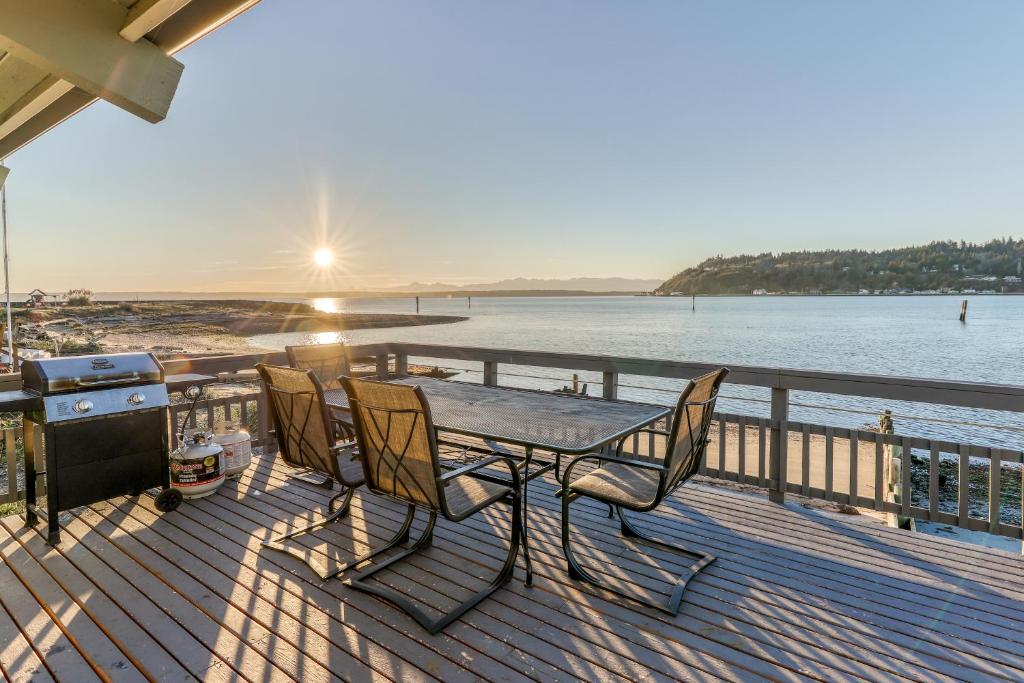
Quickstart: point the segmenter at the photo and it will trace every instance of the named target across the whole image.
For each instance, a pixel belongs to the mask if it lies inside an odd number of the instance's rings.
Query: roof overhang
[[[260,0],[31,0],[0,0],[0,160],[98,99],[105,100],[148,121],[155,122],[165,119],[184,66],[171,56],[256,4]]]

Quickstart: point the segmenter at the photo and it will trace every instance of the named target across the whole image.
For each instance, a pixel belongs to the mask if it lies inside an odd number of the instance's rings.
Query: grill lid
[[[21,371],[24,388],[45,395],[75,391],[85,391],[118,386],[129,386],[164,382],[164,370],[153,354],[147,353],[122,353],[117,354],[78,356],[29,360],[23,361]]]

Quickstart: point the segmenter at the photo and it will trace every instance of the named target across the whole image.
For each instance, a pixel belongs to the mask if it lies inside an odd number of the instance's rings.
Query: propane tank
[[[252,456],[251,438],[248,432],[242,429],[238,421],[218,421],[215,426],[214,442],[222,447],[224,453],[225,473],[227,478],[232,479],[239,477],[251,464]]]
[[[191,443],[186,438],[179,447],[170,454],[170,471],[171,487],[180,490],[185,499],[201,498],[214,492],[225,480],[224,454],[221,446],[213,443],[212,434],[197,432],[191,436]]]

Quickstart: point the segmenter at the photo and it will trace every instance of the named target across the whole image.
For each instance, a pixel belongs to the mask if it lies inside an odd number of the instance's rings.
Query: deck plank
[[[34,556],[30,554],[20,542],[8,532],[4,525],[0,525],[0,551],[25,584],[31,585],[37,599],[44,602],[53,614],[71,645],[77,649],[97,673],[101,672],[113,683],[144,683],[147,677],[129,661],[122,650],[97,624],[75,599],[60,586]],[[22,535],[35,536],[33,530],[23,529]]]
[[[0,524],[0,680],[97,680],[96,668],[112,679],[204,680],[421,681],[704,681],[876,681],[1012,681],[1024,679],[1024,604],[1015,589],[1024,561],[1011,555],[768,502],[763,498],[690,483],[653,514],[635,516],[637,525],[657,535],[716,554],[719,559],[692,582],[676,618],[625,601],[567,578],[559,540],[560,506],[551,477],[531,482],[530,526],[536,585],[525,588],[521,560],[513,581],[439,636],[429,636],[393,607],[334,581],[322,582],[297,559],[260,547],[269,534],[300,526],[321,514],[329,493],[293,481],[277,457],[256,457],[254,467],[207,499],[188,502],[177,512],[160,515],[148,496],[118,499],[76,511],[66,524],[61,547],[54,551],[12,517]],[[381,580],[434,607],[444,607],[486,581],[504,557],[510,512],[499,505],[458,524],[439,523],[433,548],[378,575]],[[579,557],[613,581],[663,597],[683,562],[656,548],[642,554],[620,537],[604,506],[581,500],[572,505]],[[404,513],[395,503],[358,491],[348,517],[297,542],[315,561],[341,561],[392,534]]]
[[[99,681],[97,674],[60,627],[40,605],[11,566],[11,560],[4,551],[0,556],[4,559],[0,566],[0,601],[11,618],[42,660],[49,673],[56,679],[72,681]]]
[[[78,571],[87,576],[127,614],[135,623],[174,656],[193,677],[205,681],[228,681],[233,673],[224,660],[220,659],[183,625],[161,610],[151,593],[145,593],[139,590],[132,581],[118,573],[101,558],[74,537],[73,533],[81,533],[84,525],[73,519],[64,527],[70,532],[64,536],[59,551]]]
[[[0,526],[0,533],[6,532],[21,543],[23,547],[76,604],[104,633],[128,661],[114,661],[117,668],[136,668],[145,678],[172,681],[186,681],[193,682],[197,680],[157,641],[139,627],[123,609],[69,562],[58,549],[54,549],[47,545],[39,531],[25,528],[16,529],[4,521]]]
[[[833,649],[831,653],[826,655],[818,654],[819,658],[823,656],[834,658],[838,655],[843,654],[849,657],[859,651],[861,656],[867,660],[874,660],[878,666],[885,668],[885,665],[869,646],[860,646],[848,640],[842,647]],[[783,635],[777,626],[766,620],[764,614],[742,615],[740,625],[733,630],[754,627],[762,629],[764,634],[775,629],[776,636]],[[926,658],[921,658],[908,664],[903,664],[897,660],[888,662],[888,670],[895,674],[902,673],[912,678],[926,662]],[[809,631],[799,647],[806,650],[816,648],[814,633]],[[560,571],[560,556],[554,557],[555,549],[548,546],[546,558],[559,563],[554,565],[555,572]],[[940,661],[932,667],[934,672],[932,680],[940,680],[942,667],[949,664]],[[718,607],[715,601],[707,601],[691,600],[691,602]],[[711,610],[706,610],[711,621],[718,620],[718,615]],[[727,611],[732,610],[727,601],[723,600]],[[813,624],[814,630],[823,630],[819,624]],[[485,543],[487,539],[485,537],[476,539],[481,543]],[[500,597],[495,599],[500,603]]]
[[[929,668],[937,672],[948,670],[950,661],[956,662],[956,658],[945,660],[941,657],[935,657],[936,653],[947,652],[948,647],[944,648],[928,647],[926,642],[911,648],[907,653],[899,654],[908,645],[915,645],[918,637],[931,632],[924,631],[908,642],[907,638],[897,633],[892,637],[900,646],[891,648],[897,658],[902,657],[911,663],[911,670],[916,667],[922,667]],[[836,639],[847,642],[838,644],[838,651],[842,652],[852,644],[849,636],[843,637],[846,628],[836,630],[827,624],[817,620],[804,626],[813,631],[830,628],[837,633]],[[989,663],[978,659],[972,654],[967,657],[972,661],[980,671],[986,671]],[[873,640],[862,641],[864,656],[872,656],[871,649],[877,645]],[[884,629],[872,628],[867,631],[877,638],[880,634],[884,636],[891,635]],[[791,615],[785,613],[792,625],[801,625],[800,614]],[[818,609],[818,615],[819,619],[834,612],[841,615],[841,610],[824,610]],[[645,567],[641,565],[627,568],[635,575],[644,571]],[[770,613],[777,611],[777,605],[770,604],[765,606],[763,610]],[[702,583],[695,583],[690,592],[701,591]],[[991,656],[991,648],[979,648],[980,653]],[[707,570],[706,576],[714,575],[715,567],[720,567],[721,563]],[[728,581],[723,584],[728,587],[732,585],[735,580],[735,576],[730,576]],[[1001,658],[1012,662],[1016,659],[1004,654]],[[918,649],[922,654],[922,658],[917,658],[913,652]],[[626,558],[619,558],[619,564],[627,564]],[[656,580],[664,581],[668,577],[661,577]],[[957,658],[962,657],[964,653],[959,653]],[[954,665],[953,672],[959,669]],[[943,640],[939,639],[937,643],[941,644]],[[760,590],[753,595],[760,595]],[[750,619],[749,614],[745,619]],[[756,619],[761,617],[751,617]]]
[[[29,642],[3,605],[4,594],[0,585],[0,672],[5,680],[14,683],[47,683],[54,680]],[[0,563],[0,571],[5,568]],[[15,596],[7,595],[8,600]]]
[[[229,634],[238,640],[248,661],[242,672],[247,677],[252,671],[257,679],[274,680],[307,680],[325,683],[337,680],[330,671],[303,655],[283,637],[218,595],[200,581],[166,561],[125,530],[117,526],[116,519],[112,519],[112,508],[102,504],[77,516],[109,542],[129,554],[141,565],[149,569],[151,573],[175,587],[177,593],[198,610],[216,622],[222,634]]]
[[[570,631],[550,631],[552,640],[539,639],[536,635],[550,629],[550,625],[525,613],[506,609],[497,609],[486,603],[465,618],[466,623],[476,625],[483,631],[505,631],[507,642],[561,669],[562,673],[597,680],[613,675],[632,677],[636,672],[621,657],[613,656],[606,650],[580,639]],[[487,572],[492,573],[505,556],[505,547],[499,547],[498,539],[492,530],[481,542],[453,560],[451,554],[436,545],[423,558],[412,558],[394,571],[404,581],[387,581],[391,586],[418,599],[431,602],[436,600],[435,591],[448,595],[452,586],[471,585],[478,587],[481,583],[476,572],[467,571],[473,554],[486,549],[491,556]],[[274,505],[288,506],[287,512],[301,514],[306,510],[278,499]],[[365,520],[357,505],[352,514],[359,521]],[[347,525],[336,525],[339,534],[351,528]],[[438,539],[447,534],[440,528],[434,533]],[[507,530],[509,522],[504,517],[499,523]],[[396,529],[399,523],[397,515],[390,520]],[[380,543],[386,532],[382,531],[374,543]],[[344,543],[349,540],[344,536],[334,536]],[[266,501],[271,496],[261,496],[261,501]],[[592,668],[580,658],[598,667]],[[556,642],[559,646],[553,648],[550,642]],[[664,672],[668,676],[673,677],[673,672]],[[650,675],[656,681],[656,671]]]
[[[940,659],[933,659],[931,667],[938,671],[942,671],[943,666],[944,667],[948,668],[948,662]],[[923,660],[914,661],[913,667],[921,665]],[[980,663],[983,670],[985,666],[985,663]],[[954,667],[952,671],[958,671]],[[913,671],[912,669],[907,671]]]
[[[941,676],[943,671],[955,673],[960,671],[959,667],[954,664],[950,667],[951,661],[933,657],[927,651],[920,657],[916,657],[913,652],[909,654],[899,655],[899,648],[891,648],[897,659],[904,658],[911,664],[907,665],[902,665],[902,669],[906,674],[911,675],[915,673],[920,666],[934,671],[933,677]],[[876,643],[861,640],[863,646],[859,648],[855,647],[851,649],[850,639],[848,637],[845,643],[839,643],[835,652],[845,652],[851,656],[855,655],[856,650],[860,650],[861,656],[870,658],[874,656],[872,650]],[[826,627],[817,622],[807,627],[816,631]],[[989,665],[982,661],[977,668],[984,670]],[[748,614],[743,620],[749,623],[751,618]],[[808,642],[814,641],[813,635],[809,634]],[[898,662],[895,671],[901,670]],[[968,673],[967,677],[970,678],[972,674]],[[691,591],[697,590],[695,586]]]
[[[562,564],[565,560],[557,560],[557,564],[550,561],[553,556],[553,550],[551,546],[548,546],[543,549],[547,552],[546,556],[549,560],[546,564],[553,569],[550,575],[544,578],[555,580],[563,580]],[[479,547],[493,540],[493,533],[489,533],[485,532],[484,536],[480,538],[471,546],[467,546],[463,551],[467,551],[472,547]],[[712,640],[718,640],[728,646],[735,645],[735,639],[730,635],[723,636],[712,636]],[[695,623],[694,630],[698,631],[702,629],[707,630],[707,622],[702,623]],[[819,667],[827,674],[830,670],[829,666],[822,661],[818,661]],[[762,644],[771,651],[775,645],[766,641]],[[446,535],[443,529],[439,529],[435,535],[440,538]],[[451,538],[456,541],[464,532],[460,531],[456,534],[452,534]],[[836,671],[829,677],[833,680],[843,672]],[[612,560],[608,557],[604,557],[603,560],[607,562]],[[486,528],[487,522],[478,522]],[[343,533],[342,527],[338,527],[338,533]],[[622,632],[621,626],[614,631],[617,632]],[[487,606],[485,604],[480,610],[486,610]],[[461,526],[467,525],[468,520],[463,522]],[[459,558],[458,555],[453,561],[457,562]],[[570,584],[566,581],[568,586],[572,589],[572,584]],[[801,644],[798,649],[804,647]],[[536,570],[540,571],[539,566]],[[798,665],[793,668],[799,668]],[[511,590],[515,590],[514,586]]]
[[[246,680],[269,680],[281,677],[281,673],[246,643],[188,598],[189,593],[177,584],[168,582],[166,578],[111,541],[91,525],[84,522],[82,517],[91,517],[93,522],[98,521],[96,513],[88,509],[65,526],[65,531],[95,554],[151,600],[171,619],[189,630],[232,670],[233,676],[225,672],[226,678],[240,677]],[[215,666],[213,674],[218,675],[221,669]]]

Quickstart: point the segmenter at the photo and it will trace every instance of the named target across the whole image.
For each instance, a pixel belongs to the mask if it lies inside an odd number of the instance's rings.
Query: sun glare
[[[322,268],[325,268],[331,265],[334,261],[335,256],[331,249],[323,247],[316,250],[313,255],[313,259],[316,265]]]

